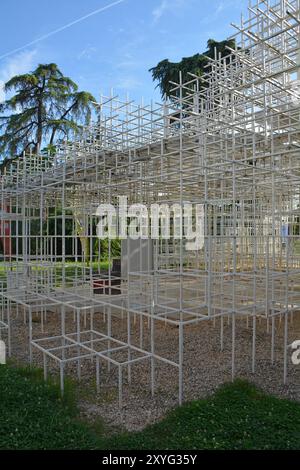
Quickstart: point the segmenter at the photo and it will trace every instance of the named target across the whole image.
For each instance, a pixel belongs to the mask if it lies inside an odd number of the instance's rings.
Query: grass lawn
[[[97,441],[90,430],[83,424],[76,420],[76,408],[72,388],[67,384],[64,400],[60,398],[58,386],[51,383],[44,383],[39,370],[32,370],[0,365],[0,449],[89,449],[97,446]]]
[[[90,266],[90,263],[86,264],[82,262],[69,261],[67,260],[64,264],[67,270],[70,270],[75,271],[76,269],[89,270]],[[99,269],[99,267],[103,270],[108,269],[109,265],[109,261],[101,260],[100,262],[96,261],[91,262],[93,270],[95,270]],[[63,265],[61,262],[53,262],[52,265],[54,267],[54,271],[57,270],[59,274],[60,273],[61,273]],[[0,261],[0,272],[5,272],[7,269],[7,263]],[[43,269],[37,265],[33,269],[37,271]]]
[[[222,386],[213,397],[203,400],[195,401],[171,412],[159,423],[137,433],[113,434],[98,424],[93,426],[78,420],[75,399],[74,386],[69,384],[66,388],[66,396],[61,400],[58,388],[53,382],[45,384],[42,380],[40,371],[16,368],[9,366],[0,366],[0,449],[133,449],[162,450],[197,449],[300,449],[300,404],[286,400],[281,400],[264,394],[249,383],[239,381]]]
[[[65,261],[64,265],[60,262],[52,263],[52,270],[50,271],[53,278],[54,285],[57,287],[61,287],[62,283],[63,267],[65,268],[65,273],[64,271],[65,279],[67,284],[72,285],[75,279],[80,280],[85,280],[90,273],[90,267],[92,267],[93,272],[96,273],[100,270],[101,272],[109,270],[109,261],[101,261],[99,262],[95,261],[90,264],[87,264],[80,262]],[[6,273],[7,267],[6,263],[0,261],[0,281],[4,282],[4,285],[6,285]],[[43,271],[43,267],[36,265],[35,267],[33,264],[32,269],[35,273]]]

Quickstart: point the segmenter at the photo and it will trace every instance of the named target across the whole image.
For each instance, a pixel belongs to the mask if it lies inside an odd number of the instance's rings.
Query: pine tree
[[[64,76],[56,64],[39,65],[32,73],[15,76],[5,84],[5,92],[11,96],[4,102],[0,104],[0,156],[9,158],[21,155],[25,151],[31,150],[35,153],[39,151],[43,145],[53,147],[58,140],[62,138],[67,139],[73,134],[78,132],[83,124],[89,123],[94,105],[95,99],[90,93],[78,90],[78,86],[69,78]]]

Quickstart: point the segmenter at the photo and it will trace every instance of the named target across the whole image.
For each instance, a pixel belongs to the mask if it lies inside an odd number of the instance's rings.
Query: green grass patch
[[[111,265],[109,261],[103,260],[101,261],[93,261],[92,263],[88,263],[68,261],[64,263],[58,262],[54,262],[51,264],[51,268],[49,272],[56,287],[61,287],[63,275],[65,276],[66,284],[72,286],[75,279],[85,281],[90,276],[90,268],[96,277],[100,269],[101,273],[108,271],[110,265]],[[6,263],[0,261],[0,279],[3,283],[3,287],[6,287],[6,275],[8,267]],[[31,270],[37,274],[42,273],[46,269],[41,266],[32,264]],[[14,266],[13,270],[17,268]]]
[[[109,449],[166,449],[170,450],[183,449],[237,449],[300,449],[300,403],[279,399],[265,394],[252,385],[243,381],[237,380],[233,383],[222,386],[213,397],[203,400],[195,401],[173,411],[161,422],[145,429],[143,432],[114,437],[107,444]]]
[[[73,387],[67,383],[64,398],[60,397],[58,386],[53,383],[44,383],[39,370],[22,369],[1,365],[0,371],[0,449],[94,449],[98,443],[96,438],[90,429],[84,424],[78,421]]]
[[[192,402],[172,411],[160,422],[140,432],[132,433],[110,433],[99,418],[93,425],[79,421],[76,403],[76,392],[74,383],[67,382],[65,396],[61,400],[58,386],[52,382],[44,383],[40,371],[18,368],[10,366],[0,366],[0,449],[126,449],[166,450],[197,449],[300,449],[300,403],[279,399],[265,394],[249,383],[238,380],[231,384],[224,385],[212,397]]]

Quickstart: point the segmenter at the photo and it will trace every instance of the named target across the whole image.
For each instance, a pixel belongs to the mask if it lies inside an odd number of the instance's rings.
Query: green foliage
[[[82,125],[89,123],[95,99],[90,93],[84,91],[78,92],[78,86],[69,78],[64,76],[56,64],[39,65],[32,73],[15,76],[5,84],[5,91],[10,97],[0,105],[0,154],[9,157],[22,154],[22,152],[30,150],[36,152],[41,149],[42,144],[49,145],[51,150],[59,139],[66,139],[79,131]]]
[[[196,449],[300,449],[300,403],[268,396],[249,383],[239,380],[223,386],[210,398],[192,402],[172,411],[160,422],[147,428],[142,432],[118,434],[107,435],[107,430],[103,428],[103,422],[99,427],[99,420],[95,422],[95,427],[78,421],[78,411],[76,407],[76,395],[74,385],[67,381],[65,397],[61,400],[58,386],[51,382],[43,383],[41,371],[34,369],[19,369],[8,366],[0,366],[0,415],[1,419],[0,434],[0,449],[129,449],[165,450]]]
[[[65,210],[65,219],[63,224],[63,212],[61,207],[57,207],[48,209],[47,217],[41,222],[38,215],[29,221],[30,244],[29,245],[31,255],[41,254],[41,249],[44,245],[44,241],[41,235],[48,236],[53,239],[56,233],[56,255],[61,256],[63,251],[62,249],[64,240],[64,248],[65,254],[68,259],[75,259],[74,246],[74,235],[76,234],[79,244],[77,252],[79,256],[83,255],[83,251],[85,248],[86,262],[89,263],[93,259],[98,259],[99,251],[99,242],[100,244],[100,260],[108,260],[109,256],[109,239],[99,240],[96,235],[96,222],[93,226],[93,248],[92,253],[89,253],[90,247],[90,238],[83,235],[82,233],[84,229],[77,224],[73,222],[77,220],[76,215],[76,211]],[[11,221],[12,244],[13,252],[21,254],[23,249],[21,237],[15,238],[16,233],[22,234],[22,222],[18,221]],[[121,255],[121,245],[120,240],[116,239],[110,241],[110,253],[112,258],[119,258]],[[0,242],[0,255],[3,251],[3,247]],[[64,239],[61,236],[63,232],[63,226],[64,224]]]
[[[209,62],[209,58],[215,58],[215,51],[223,57],[227,56],[229,53],[228,47],[235,49],[235,40],[227,40],[220,42],[218,42],[211,39],[207,42],[208,50],[203,54],[198,53],[191,57],[183,58],[179,63],[171,62],[167,59],[161,61],[157,66],[152,68],[149,70],[152,74],[153,80],[158,82],[157,88],[159,86],[162,97],[166,96],[171,98],[171,90],[174,86],[170,81],[178,83],[180,70],[182,73],[182,77],[183,81],[187,81],[190,79],[189,72],[201,77],[205,71],[205,68]],[[205,85],[203,81],[203,88]]]
[[[114,239],[110,241],[110,250],[109,249],[109,239],[96,239],[94,245],[94,255],[97,256],[99,252],[99,242],[100,244],[100,253],[101,259],[106,260],[109,258],[109,250],[112,258],[119,258],[121,255],[121,243],[119,239]]]
[[[67,387],[64,399],[60,398],[58,386],[51,383],[44,383],[41,378],[41,374],[35,370],[31,372],[27,369],[17,369],[2,365],[0,369],[0,415],[1,419],[0,434],[0,449],[92,449],[96,447],[96,439],[88,428],[76,419],[77,412],[71,388]]]

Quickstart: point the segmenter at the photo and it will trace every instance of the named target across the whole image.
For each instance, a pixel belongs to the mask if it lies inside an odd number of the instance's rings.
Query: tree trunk
[[[70,112],[75,106],[77,103],[77,101],[75,101],[70,107],[70,108],[65,111],[65,113],[61,116],[59,120],[61,120],[65,119]],[[49,143],[49,145],[53,145],[55,135],[58,129],[58,126],[57,126],[52,129],[51,137]]]
[[[85,236],[85,233],[84,226],[81,221],[78,215],[79,214],[74,213],[75,220],[76,226],[76,231],[78,236],[80,240],[82,253],[82,258],[83,262],[85,260],[87,266],[91,265],[92,259],[92,253],[90,253],[90,241],[88,236]]]
[[[45,84],[46,82],[44,77],[43,82],[43,84],[40,90],[38,99],[37,120],[37,125],[36,146],[36,154],[40,151],[43,138],[43,93],[45,88]]]

